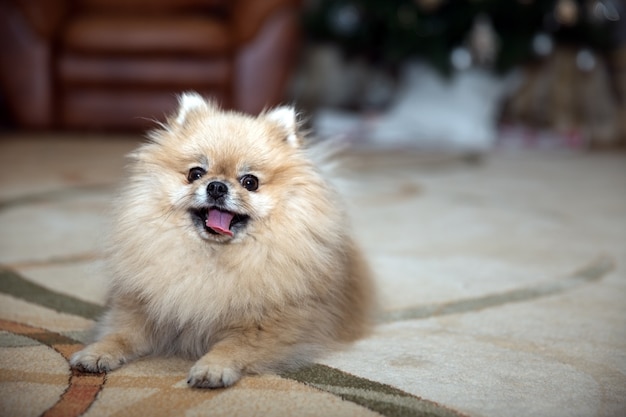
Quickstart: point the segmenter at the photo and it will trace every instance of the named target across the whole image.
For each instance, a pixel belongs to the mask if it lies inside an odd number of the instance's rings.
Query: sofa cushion
[[[61,107],[57,109],[59,126],[75,129],[138,129],[143,130],[157,127],[157,120],[163,121],[165,116],[175,111],[178,102],[177,95],[181,91],[168,89],[150,90],[138,89],[84,88],[66,88],[61,94],[63,98]],[[207,97],[212,97],[226,107],[230,105],[228,93],[226,86],[217,86],[211,89],[198,89],[197,92]]]
[[[61,45],[64,50],[86,52],[95,54],[104,53],[115,53],[136,55],[166,53],[202,55],[221,54],[230,51],[233,45],[229,31],[226,25],[218,20],[203,16],[150,16],[142,17],[128,16],[86,15],[77,17],[69,21],[61,39]]]
[[[124,56],[117,57],[70,54],[59,57],[57,71],[60,82],[64,85],[83,86],[93,85],[102,86],[118,86],[137,87],[166,86],[179,89],[187,89],[226,84],[230,84],[233,71],[233,65],[232,60],[225,56],[211,59],[199,57],[184,57],[174,60],[163,57],[150,57],[142,59],[136,59]]]
[[[75,0],[75,6],[80,10],[85,10],[103,12],[116,12],[146,14],[168,12],[174,12],[193,9],[198,10],[214,10],[212,11],[226,10],[229,5],[233,3],[233,0]]]

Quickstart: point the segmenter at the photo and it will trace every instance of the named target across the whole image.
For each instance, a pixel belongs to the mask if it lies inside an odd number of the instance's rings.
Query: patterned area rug
[[[483,161],[407,152],[355,153],[341,169],[346,172],[339,184],[349,203],[354,229],[375,271],[381,299],[381,322],[370,337],[309,367],[290,374],[248,377],[227,390],[192,390],[185,385],[191,362],[173,358],[144,358],[107,375],[72,374],[66,359],[88,341],[95,318],[101,314],[107,278],[99,247],[114,186],[123,178],[124,155],[136,146],[133,138],[4,138],[0,137],[0,417],[45,416],[383,416],[462,416],[517,417],[521,415],[623,417],[626,413],[626,233],[625,154],[496,153]]]
[[[93,375],[70,370],[68,362],[71,355],[82,348],[94,320],[103,310],[101,306],[52,291],[29,281],[10,269],[1,268],[0,276],[0,416],[146,416],[202,415],[221,416],[366,416],[370,415],[397,416],[466,416],[462,413],[386,385],[319,364],[281,375],[249,376],[231,388],[214,390],[189,389],[186,384],[186,375],[193,362],[172,358],[148,358],[136,361],[112,373]],[[487,308],[504,303],[525,301],[559,293],[588,282],[597,281],[614,267],[608,258],[600,258],[585,268],[561,280],[532,288],[451,303],[406,310],[381,317],[382,322],[431,317]]]
[[[0,323],[0,416],[57,416],[61,417],[92,416],[235,416],[366,416],[370,415],[399,416],[463,416],[457,412],[389,386],[351,375],[324,365],[315,365],[289,374],[246,377],[232,388],[216,390],[189,389],[186,384],[186,374],[192,363],[181,359],[148,358],[130,364],[113,373],[93,375],[70,370],[68,360],[73,353],[81,349],[94,319],[102,312],[101,306],[52,291],[28,281],[10,269],[0,269],[1,314]]]

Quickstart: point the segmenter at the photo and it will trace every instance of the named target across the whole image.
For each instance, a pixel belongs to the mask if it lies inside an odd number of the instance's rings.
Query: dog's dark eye
[[[257,190],[259,185],[258,178],[253,175],[248,174],[241,177],[240,182],[243,187],[249,191],[253,191]]]
[[[199,167],[195,167],[190,169],[188,174],[187,176],[187,180],[191,183],[201,178],[206,172],[203,168]]]

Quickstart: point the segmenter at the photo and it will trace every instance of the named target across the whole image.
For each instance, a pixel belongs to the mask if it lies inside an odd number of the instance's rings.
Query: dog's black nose
[[[207,191],[208,195],[214,199],[217,199],[222,197],[228,193],[228,189],[227,185],[222,182],[218,181],[213,181],[209,183],[207,187]]]

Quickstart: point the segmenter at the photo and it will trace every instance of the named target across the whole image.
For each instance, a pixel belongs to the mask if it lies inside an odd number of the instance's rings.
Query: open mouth
[[[195,209],[191,211],[192,217],[195,224],[204,228],[209,233],[213,235],[222,235],[231,237],[234,236],[234,232],[246,225],[250,218],[248,215],[235,213],[215,207],[206,207],[208,208]]]

